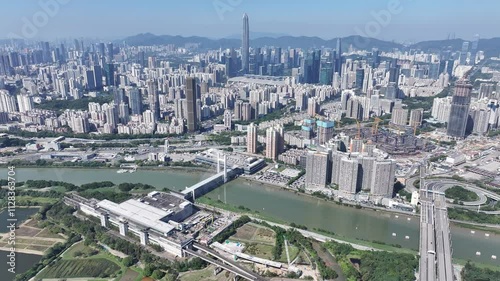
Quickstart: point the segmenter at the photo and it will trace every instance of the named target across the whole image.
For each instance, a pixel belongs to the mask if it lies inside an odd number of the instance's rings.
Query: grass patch
[[[136,280],[139,276],[140,274],[137,272],[129,268],[125,271],[125,272],[121,277],[119,280],[120,281],[132,281]]]
[[[244,241],[251,241],[255,234],[258,229],[258,228],[249,224],[245,224],[237,230],[236,234],[234,235],[233,236],[234,239]]]
[[[55,264],[51,266],[42,271],[38,278],[79,278],[84,277],[99,278],[112,277],[120,268],[118,265],[104,258],[95,258],[97,259],[73,260],[60,260]]]
[[[293,261],[298,255],[300,251],[299,248],[291,245],[288,245],[288,248],[290,257],[290,261]],[[286,263],[284,264],[288,263],[288,261],[286,253],[286,249],[284,248],[281,255],[279,260],[277,261],[279,262]]]
[[[273,246],[269,245],[253,243],[246,243],[244,253],[257,257],[269,260],[272,260],[273,256],[272,255]]]
[[[74,257],[74,253],[78,251],[83,251],[90,248],[84,245],[84,243],[80,242],[75,244],[66,251],[62,256],[63,259],[71,259]]]
[[[252,240],[256,242],[259,242],[269,244],[275,244],[275,236],[276,236],[273,230],[260,226],[257,230]]]
[[[446,190],[445,192],[445,196],[450,199],[466,202],[470,202],[478,200],[479,198],[477,194],[464,188],[460,186],[453,186],[453,187]]]
[[[36,237],[46,238],[50,238],[63,239],[63,237],[57,234],[52,233],[47,229],[43,229],[41,232],[36,235]]]

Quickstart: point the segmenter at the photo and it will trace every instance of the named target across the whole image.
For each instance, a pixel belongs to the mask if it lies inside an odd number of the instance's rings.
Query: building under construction
[[[377,130],[371,129],[373,128],[361,127],[363,128],[343,130],[344,133],[354,139],[361,139],[366,141],[370,141],[380,149],[392,155],[411,155],[416,154],[421,151],[432,151],[435,147],[432,143],[422,138],[415,136],[413,129],[408,127],[403,133],[398,133],[393,130],[391,130],[384,128],[377,128]]]

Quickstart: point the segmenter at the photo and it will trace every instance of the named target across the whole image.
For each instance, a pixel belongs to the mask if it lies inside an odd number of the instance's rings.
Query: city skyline
[[[226,38],[241,33],[241,16],[246,12],[252,20],[252,29],[255,35],[261,32],[265,35],[315,36],[326,39],[354,35],[358,35],[385,40],[395,40],[401,42],[412,42],[447,38],[450,34],[470,41],[478,32],[483,39],[500,36],[495,28],[498,24],[494,12],[499,4],[489,0],[490,9],[486,10],[472,1],[454,1],[448,0],[437,3],[429,1],[412,1],[392,0],[386,3],[376,3],[360,0],[342,3],[342,10],[333,3],[321,0],[314,5],[276,1],[271,3],[259,1],[228,1],[224,0],[202,1],[195,0],[172,3],[155,3],[155,9],[135,3],[118,3],[111,1],[104,3],[84,3],[76,1],[49,0],[38,3],[4,3],[3,7],[10,12],[0,19],[0,38],[51,39],[84,37],[89,38],[120,39],[142,33],[151,33],[161,35],[203,36],[211,38]],[[172,13],[172,11],[188,9],[189,13]],[[23,29],[30,31],[23,34]],[[92,18],[87,17],[92,12]],[[463,18],[470,19],[464,22]]]

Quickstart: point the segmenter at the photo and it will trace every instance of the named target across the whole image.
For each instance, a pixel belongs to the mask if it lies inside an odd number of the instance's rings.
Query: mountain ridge
[[[408,45],[404,45],[399,43],[364,37],[357,35],[342,37],[342,44],[344,51],[351,45],[357,49],[368,50],[375,48],[384,51],[390,51],[394,49],[419,49],[423,51],[432,51],[447,50],[456,51],[461,50],[462,45],[466,40],[461,39],[439,40],[432,40],[424,41]],[[116,42],[125,42],[130,45],[134,46],[145,45],[160,45],[173,44],[177,46],[182,46],[189,43],[199,44],[201,49],[234,48],[239,48],[241,45],[241,39],[231,38],[211,39],[206,37],[196,36],[164,35],[157,35],[150,33],[143,33],[130,36]],[[324,47],[335,48],[338,38],[326,39],[314,36],[286,36],[272,37],[268,36],[251,39],[251,45],[260,47],[271,46],[286,48],[290,47],[299,48],[315,48]],[[500,37],[487,39],[480,39],[479,45],[479,49],[484,51],[487,56],[500,56]]]

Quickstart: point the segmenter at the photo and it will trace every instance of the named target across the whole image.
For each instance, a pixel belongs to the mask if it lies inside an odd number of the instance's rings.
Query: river
[[[173,190],[181,190],[211,176],[209,173],[197,170],[170,169],[168,170],[139,170],[133,173],[128,173],[118,174],[116,169],[89,169],[67,168],[60,169],[50,168],[20,168],[16,170],[16,181],[19,182],[29,180],[48,180],[68,182],[78,185],[95,182],[111,181],[116,184],[125,183],[140,183],[152,185],[160,189],[166,187]]]
[[[242,179],[237,179],[215,190],[207,195],[213,199],[223,198],[225,186],[227,203],[236,206],[242,205],[263,214],[281,220],[307,226],[309,229],[320,228],[332,231],[339,235],[353,239],[375,240],[390,244],[399,244],[406,248],[418,250],[419,218],[390,213],[361,210],[350,207],[340,206],[334,203],[297,194],[277,188],[248,182]],[[151,171],[140,170],[131,174],[117,174],[116,170],[102,169],[62,169],[38,168],[19,169],[16,171],[17,180],[38,179],[66,181],[78,184],[107,180],[115,183],[128,182],[137,182],[150,184],[160,188],[166,187],[179,190],[209,176],[209,173],[197,172],[185,172],[181,170]],[[500,236],[492,233],[487,237],[485,232],[476,230],[473,235],[469,229],[453,226],[451,230],[453,247],[453,257],[464,260],[468,260],[500,266],[500,260],[491,259],[492,254],[500,257]],[[476,252],[481,252],[481,256],[476,256]]]

